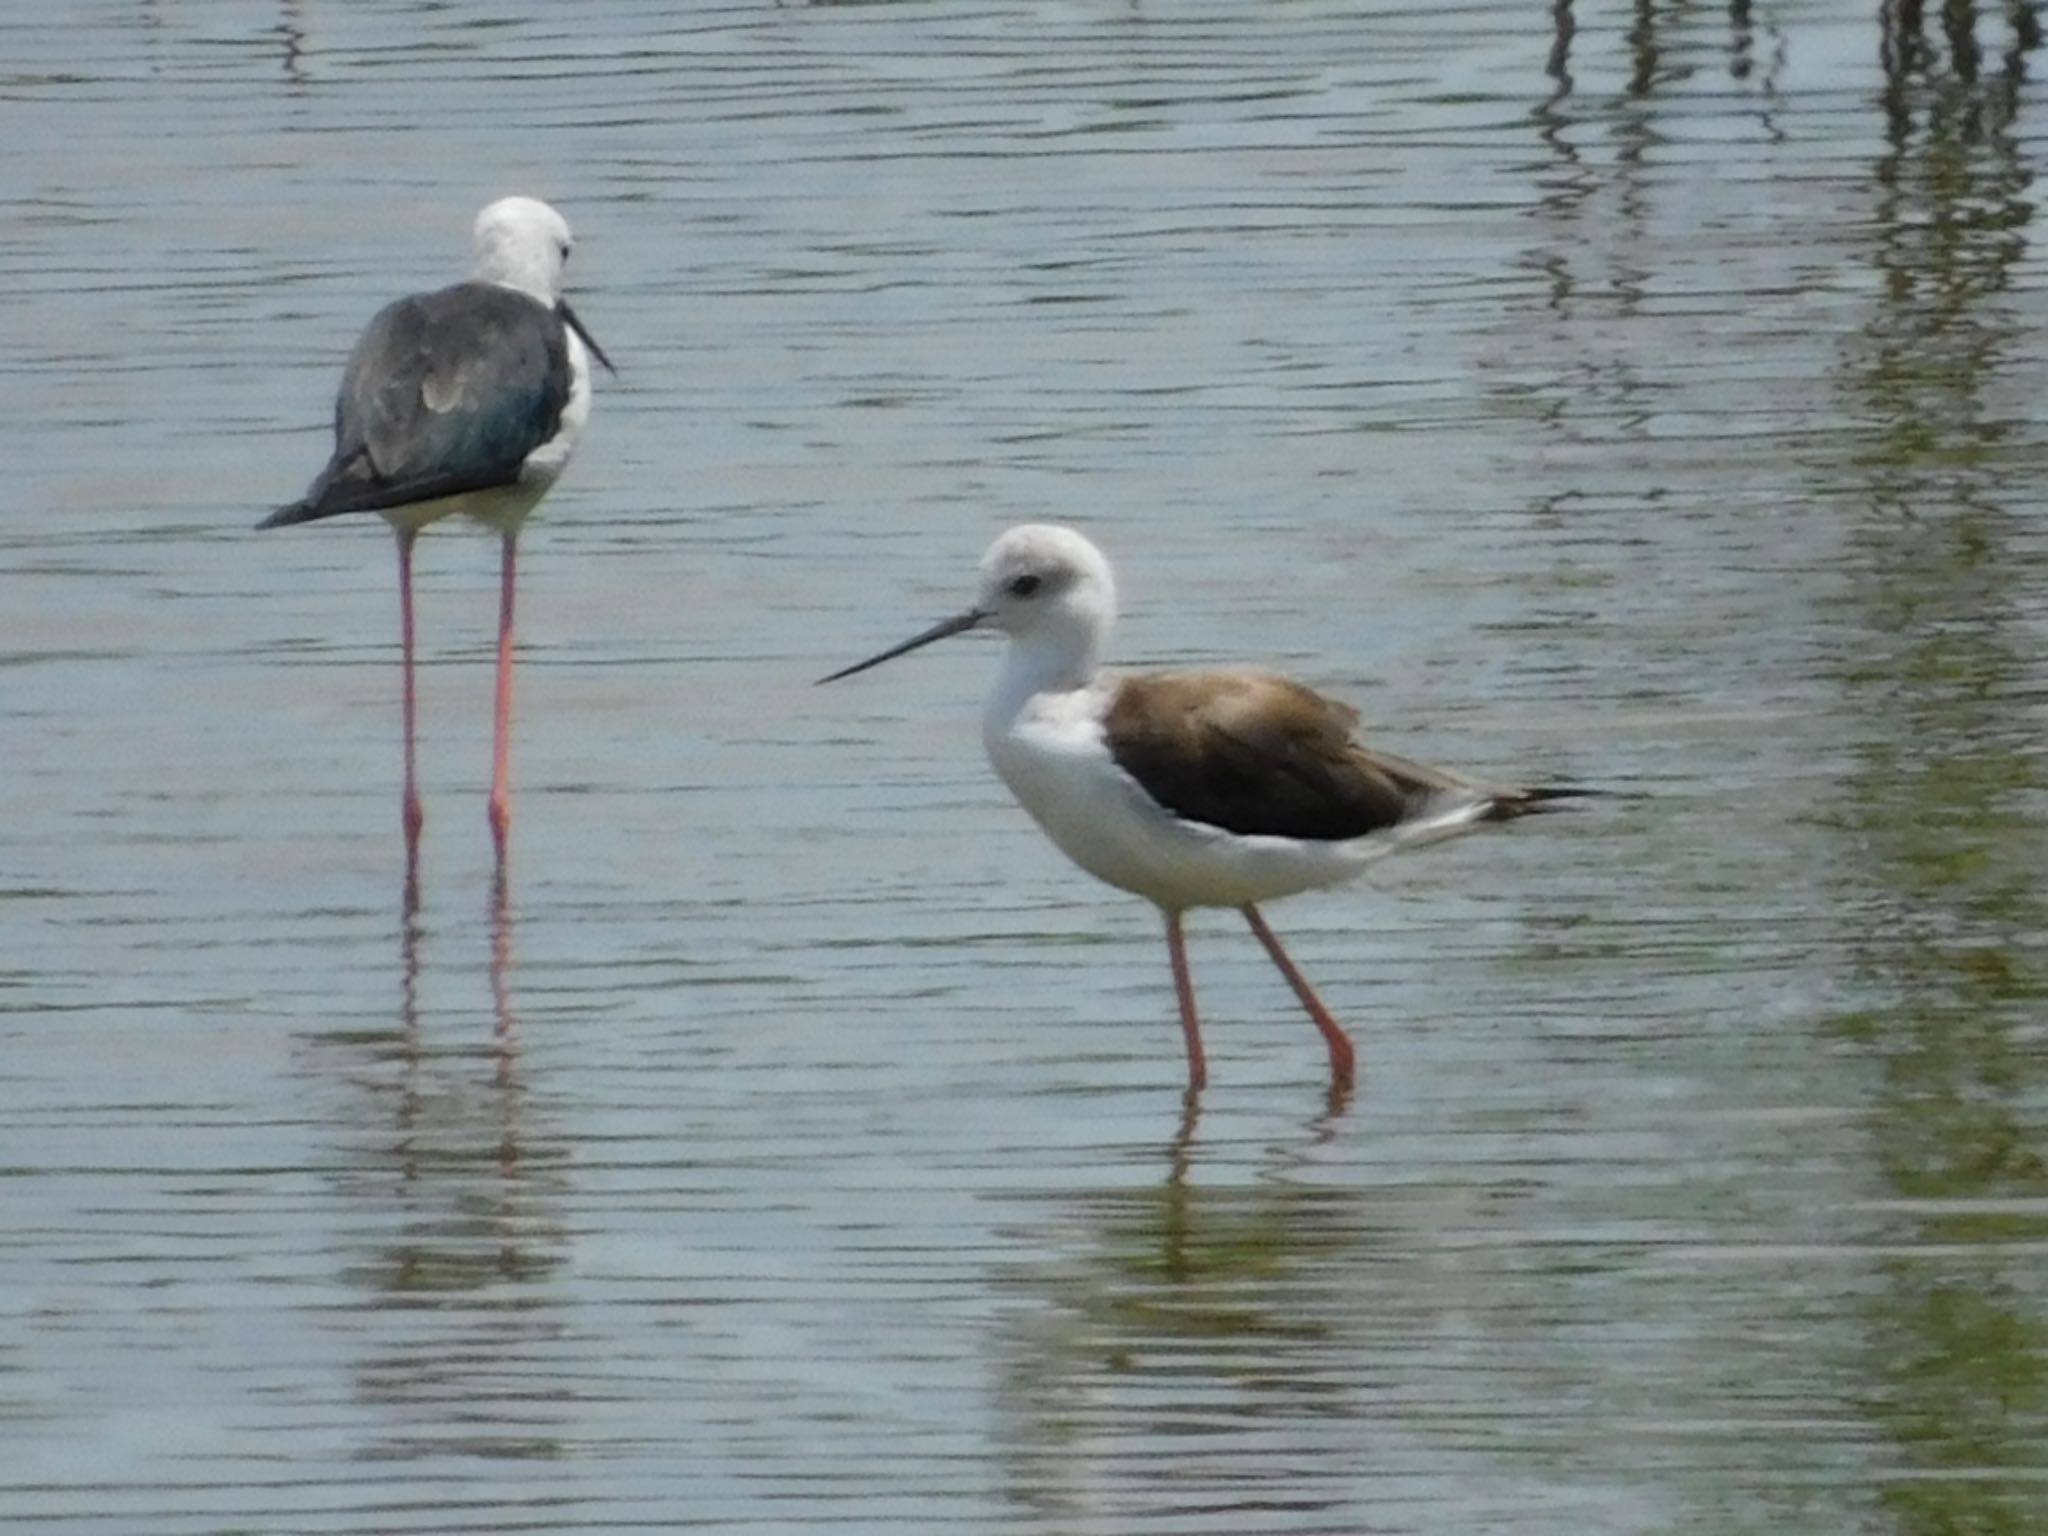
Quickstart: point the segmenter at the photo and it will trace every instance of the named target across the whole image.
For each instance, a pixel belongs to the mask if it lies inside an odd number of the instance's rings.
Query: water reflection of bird
[[[400,298],[375,315],[349,358],[337,397],[333,455],[302,498],[273,512],[258,527],[290,525],[353,512],[382,513],[398,537],[405,751],[404,820],[409,892],[416,890],[418,837],[423,818],[416,777],[411,559],[414,539],[425,525],[459,512],[474,517],[502,536],[502,565],[490,819],[501,867],[509,828],[508,753],[516,542],[520,526],[566,466],[590,409],[590,360],[612,367],[562,296],[562,278],[574,241],[559,212],[535,199],[511,196],[484,207],[474,225],[474,279],[441,290]]]
[[[1237,906],[1325,1039],[1333,1083],[1349,1083],[1355,1070],[1353,1045],[1264,921],[1257,903],[1350,879],[1385,854],[1444,839],[1486,822],[1510,819],[1587,791],[1495,785],[1365,747],[1356,740],[1357,712],[1282,676],[1251,668],[1121,675],[1103,673],[1100,659],[1117,611],[1109,561],[1073,528],[1028,524],[1004,532],[983,557],[978,598],[968,610],[823,681],[840,679],[952,634],[989,625],[1004,630],[1012,642],[982,718],[985,745],[999,776],[1057,846],[1091,875],[1152,900],[1163,914],[1193,1091],[1206,1081],[1205,1060],[1182,934],[1182,914],[1191,907]]]

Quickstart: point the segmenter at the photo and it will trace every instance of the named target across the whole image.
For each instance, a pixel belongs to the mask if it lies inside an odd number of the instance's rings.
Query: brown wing
[[[1356,711],[1275,673],[1235,670],[1141,675],[1122,679],[1105,724],[1113,759],[1156,800],[1180,817],[1242,834],[1265,834],[1334,842],[1397,825],[1444,791],[1487,798],[1493,791],[1452,774],[1365,749],[1352,738],[1359,721]]]

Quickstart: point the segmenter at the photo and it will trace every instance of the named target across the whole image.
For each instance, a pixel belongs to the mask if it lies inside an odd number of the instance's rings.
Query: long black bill
[[[940,622],[910,639],[865,660],[819,679],[818,684],[830,683],[864,671],[941,639],[976,627],[990,616],[980,609],[971,609]]]
[[[558,298],[556,304],[557,313],[563,321],[580,339],[591,354],[608,372],[617,377],[618,371],[601,348],[595,341],[566,300]]]

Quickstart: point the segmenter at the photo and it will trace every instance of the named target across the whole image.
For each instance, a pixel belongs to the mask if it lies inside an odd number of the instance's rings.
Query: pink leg
[[[417,784],[416,747],[415,634],[412,583],[412,555],[416,532],[402,528],[397,533],[400,595],[401,599],[402,699],[404,750],[404,778],[402,818],[406,848],[406,887],[409,905],[417,901],[419,843],[425,815]]]
[[[513,657],[516,533],[508,532],[503,537],[500,620],[498,637],[494,732],[493,773],[488,809],[499,868],[505,864],[510,823],[508,766]]]
[[[1240,909],[1256,935],[1325,1039],[1328,1050],[1333,1083],[1347,1085],[1354,1079],[1354,1051],[1350,1039],[1325,1007],[1310,984],[1293,963],[1255,906],[1248,903]]]
[[[1189,1077],[1189,1091],[1191,1095],[1206,1085],[1206,1065],[1182,930],[1181,913],[1168,910],[1163,913],[1175,988],[1185,1040]]]

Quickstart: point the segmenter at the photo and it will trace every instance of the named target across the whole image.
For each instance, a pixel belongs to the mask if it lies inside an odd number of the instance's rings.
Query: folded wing
[[[1508,789],[1364,747],[1355,738],[1357,711],[1278,674],[1253,670],[1142,674],[1122,679],[1105,725],[1112,757],[1153,799],[1181,818],[1244,835],[1274,835],[1321,841],[1345,840],[1436,817],[1459,804],[1470,808],[1467,820],[1509,816],[1531,808],[1556,792]]]
[[[491,284],[468,283],[395,301],[376,315],[353,351],[337,398],[334,455],[302,499],[274,513],[264,526],[405,505],[515,483],[527,456],[554,437],[570,394],[571,372],[563,322],[553,311],[523,293]]]

